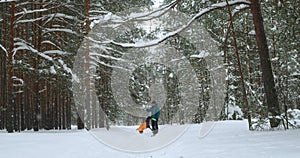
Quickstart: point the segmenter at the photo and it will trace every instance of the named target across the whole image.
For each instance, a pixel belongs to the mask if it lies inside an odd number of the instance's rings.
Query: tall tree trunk
[[[67,129],[71,129],[71,124],[72,124],[71,120],[72,116],[72,110],[71,112],[72,102],[73,104],[72,99],[72,92],[69,91],[71,90],[68,90],[67,103],[66,120],[67,118],[66,122],[67,126]]]
[[[86,94],[85,101],[86,115],[86,126],[89,130],[91,127],[91,101],[90,80],[90,54],[89,41],[87,40],[86,44],[85,61],[85,70],[86,74],[85,78]],[[90,30],[90,22],[89,18],[90,4],[90,0],[86,0],[85,3],[86,7],[85,5],[86,11],[85,9],[86,23],[85,27],[86,29],[86,33],[85,35],[87,36]]]
[[[226,0],[228,11],[228,12],[230,19],[230,25],[232,32],[233,42],[238,63],[238,67],[241,79],[243,98],[244,107],[246,116],[248,121],[248,126],[250,130],[251,127],[251,117],[250,108],[248,102],[247,95],[246,91],[244,78],[243,74],[242,67],[240,59],[239,51],[238,49],[236,37],[234,27],[234,21],[228,1],[229,0]]]
[[[98,112],[97,109],[96,104],[97,106],[96,101],[97,101],[96,98],[97,100],[95,93],[96,95],[95,88],[93,88],[92,93],[93,94],[92,97],[92,108],[93,106],[92,111],[92,121],[93,119],[92,124],[92,128],[96,128],[98,127],[97,120],[98,120],[97,113]],[[94,84],[93,86],[95,86]]]
[[[36,60],[34,60],[34,67],[36,71],[35,70],[34,79],[34,101],[33,106],[34,104],[33,113],[34,113],[33,124],[34,131],[38,131],[39,130],[40,122],[40,103],[39,86],[40,88],[39,81],[39,71],[38,73],[39,65],[39,58],[37,55]],[[33,22],[33,28],[32,26],[33,35],[34,35],[32,39],[33,39],[33,44],[38,51],[42,50],[41,49],[41,32],[39,27],[38,26],[40,22],[35,22],[37,21]],[[34,1],[33,6],[33,10],[41,9],[42,8],[41,4],[38,5],[39,2]],[[41,13],[34,12],[33,15],[34,19],[35,19],[41,16]]]
[[[105,100],[104,97],[105,95],[104,90],[105,92],[104,87],[105,81],[104,83],[105,73],[105,66],[101,65],[100,64],[97,70],[97,74],[101,77],[100,78],[97,83],[97,88],[98,92],[97,92],[99,103],[99,128],[101,128],[105,127],[105,106],[107,106],[105,102],[103,101]]]
[[[104,110],[105,106],[104,103],[105,105],[104,100],[102,95],[101,97],[99,97],[99,125],[98,123],[99,127],[100,128],[106,127],[105,126],[105,114]],[[100,94],[101,96],[101,94],[104,95],[103,88],[101,88],[100,90],[99,88],[99,92],[98,96]],[[101,80],[100,83],[102,83]],[[101,85],[100,85],[101,87],[103,86]]]
[[[280,115],[280,111],[277,93],[275,87],[274,79],[270,60],[268,47],[263,22],[262,13],[261,15],[260,1],[258,0],[252,0],[251,3],[251,12],[253,16],[253,20],[256,34],[256,38],[260,60],[261,67],[262,73],[262,78],[264,86],[264,90],[266,95],[266,101],[267,103],[271,128],[276,127],[279,125],[280,119],[279,119],[275,117]]]
[[[0,70],[0,92],[1,90],[0,95],[0,129],[5,129],[5,124],[6,114],[5,110],[7,103],[6,95],[7,95],[6,89],[7,85],[7,62],[6,64],[7,58],[6,54],[7,50],[7,43],[6,45],[7,38],[4,37],[7,37],[7,19],[8,19],[5,14],[2,14],[7,12],[7,3],[2,3],[1,6],[1,12],[2,12],[1,16],[3,19],[1,27],[2,28],[0,31],[1,31],[0,33],[4,36],[1,36],[1,43],[2,45],[6,50],[5,54],[4,52],[3,54],[1,49],[0,52],[0,61],[1,65]]]
[[[57,88],[56,86],[53,92],[54,93],[53,96],[53,108],[52,106],[53,110],[53,117],[54,129],[58,129],[59,125],[58,118],[58,92],[59,94],[58,90],[58,86]]]
[[[12,3],[11,1],[10,16],[10,26],[9,39],[10,43],[9,44],[8,63],[8,88],[7,92],[8,96],[8,105],[6,114],[7,116],[6,124],[6,128],[9,133],[13,132],[14,126],[14,112],[15,100],[13,88],[13,55],[14,41],[14,37],[15,31],[14,33],[15,9],[15,1],[13,1]]]

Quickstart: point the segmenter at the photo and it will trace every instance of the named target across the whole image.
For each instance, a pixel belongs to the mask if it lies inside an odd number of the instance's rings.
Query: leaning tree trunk
[[[230,19],[230,25],[229,29],[232,29],[233,44],[235,49],[235,53],[237,58],[239,72],[240,74],[243,97],[243,101],[245,112],[246,117],[247,117],[248,123],[248,127],[250,130],[252,125],[251,121],[251,117],[250,108],[248,101],[246,89],[245,84],[244,75],[243,75],[241,62],[238,48],[237,41],[234,28],[234,21],[231,10],[229,4],[228,0],[226,0],[227,6],[228,11]]]
[[[260,1],[258,0],[252,0],[251,3],[251,12],[253,16],[253,20],[255,28],[257,45],[260,58],[261,69],[262,73],[262,78],[264,85],[264,89],[266,96],[270,122],[271,128],[276,127],[279,125],[280,119],[277,119],[276,116],[280,115],[279,105],[277,93],[275,87],[274,79],[270,60],[269,53],[266,36],[265,33],[264,29],[263,20],[260,7]]]

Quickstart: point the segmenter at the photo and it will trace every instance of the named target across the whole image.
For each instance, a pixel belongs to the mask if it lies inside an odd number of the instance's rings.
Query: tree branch
[[[124,19],[112,19],[111,17],[107,18],[105,18],[106,20],[106,22],[114,23],[119,25],[127,22],[136,21],[148,21],[159,17],[163,15],[169,11],[177,5],[181,0],[176,0],[167,5],[162,7],[156,10],[152,11],[148,13],[135,13],[135,16],[132,15],[128,17],[123,20]],[[98,19],[98,17],[94,17],[90,20],[94,20]],[[111,16],[111,13],[109,13],[105,16]]]
[[[7,57],[8,57],[8,53],[6,49],[0,44],[0,48],[5,52]]]
[[[193,22],[200,18],[204,15],[216,10],[224,8],[227,6],[226,2],[222,2],[220,3],[214,4],[210,6],[207,8],[203,9],[197,14],[188,21],[186,25],[184,25],[180,28],[174,31],[168,33],[162,36],[161,38],[146,42],[140,43],[120,43],[113,40],[101,41],[103,42],[95,40],[90,37],[86,37],[87,39],[92,41],[98,44],[111,44],[126,48],[144,48],[152,46],[157,45],[174,36],[182,32],[191,26]],[[244,5],[248,5],[252,4],[248,1],[246,0],[235,0],[229,2],[229,6],[239,5],[244,4]]]

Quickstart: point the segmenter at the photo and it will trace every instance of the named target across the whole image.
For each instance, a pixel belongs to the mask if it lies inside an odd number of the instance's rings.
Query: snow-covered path
[[[135,131],[135,127],[112,127],[110,131],[106,131],[102,129],[93,130],[91,133],[86,131],[54,131],[26,132],[10,134],[0,131],[0,158],[101,158],[161,158],[241,158],[298,158],[300,155],[300,130],[279,131],[259,132],[251,132],[247,130],[247,121],[226,121],[220,122],[196,125],[190,125],[180,126],[174,125],[160,126],[160,131],[158,135],[154,137],[150,137],[150,133],[139,134]]]
[[[224,122],[217,122],[216,124],[206,137],[200,137],[200,139],[196,140],[194,135],[200,130],[197,126],[193,125],[185,135],[178,141],[183,144],[194,144],[198,146],[196,148],[189,145],[183,145],[182,153],[183,153],[184,157],[193,157],[216,158],[283,158],[296,158],[300,157],[300,130],[280,131],[264,131],[260,132],[254,131],[249,131],[247,128],[247,121],[228,121]]]
[[[113,127],[108,131],[104,129],[96,129],[91,131],[91,133],[97,140],[106,145],[117,150],[121,151],[137,153],[141,153],[153,151],[162,148],[171,144],[175,141],[182,136],[188,127],[188,125],[184,125],[180,126],[176,126],[176,129],[172,126],[164,126],[160,127],[159,132],[155,137],[151,137],[151,132],[149,129],[145,130],[143,134],[139,134],[135,129],[137,128],[127,127]]]

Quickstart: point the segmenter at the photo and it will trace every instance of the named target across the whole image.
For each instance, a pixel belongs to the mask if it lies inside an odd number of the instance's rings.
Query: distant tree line
[[[103,115],[98,111],[89,111],[91,117],[93,112],[93,118],[80,118],[78,115],[78,109],[74,105],[74,101],[72,91],[72,75],[71,71],[74,58],[81,43],[84,37],[89,31],[89,26],[93,17],[101,16],[109,11],[114,12],[120,11],[132,6],[148,5],[152,1],[123,3],[116,1],[98,1],[88,0],[84,1],[76,0],[64,0],[60,1],[46,0],[17,1],[11,0],[0,2],[0,60],[1,64],[0,69],[0,85],[1,89],[0,94],[0,129],[5,129],[9,132],[35,129],[36,132],[40,129],[70,129],[72,124],[78,124],[78,128],[84,128],[84,121],[81,119],[90,119],[88,126],[93,127],[103,126]],[[108,85],[107,81],[104,80],[107,73],[105,69],[100,69],[99,75],[103,76],[103,79],[99,80],[99,85]],[[99,101],[103,104],[108,105],[104,100],[108,97],[99,97]],[[104,86],[98,96],[104,96],[100,93],[109,93]]]

